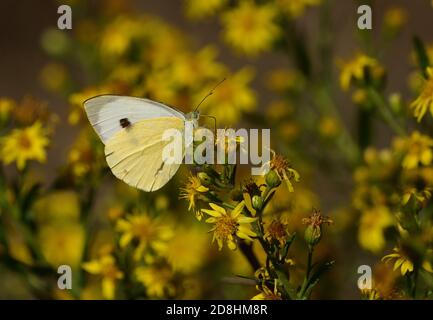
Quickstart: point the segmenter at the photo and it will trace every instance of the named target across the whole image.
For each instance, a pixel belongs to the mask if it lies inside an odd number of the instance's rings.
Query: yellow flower
[[[412,197],[418,202],[424,206],[425,202],[431,198],[433,190],[433,168],[429,167],[425,167],[417,170],[409,170],[404,172],[403,180],[404,190],[401,203],[404,205],[406,205]]]
[[[400,7],[392,7],[386,11],[384,18],[384,26],[392,31],[396,31],[398,30],[407,22],[408,18],[406,10]]]
[[[405,257],[400,254],[397,248],[394,248],[395,253],[390,254],[383,257],[382,260],[383,261],[395,260],[394,266],[394,270],[396,270],[400,267],[401,275],[406,275],[406,273],[414,271],[413,270],[413,264],[409,259]]]
[[[386,228],[392,226],[394,222],[394,218],[388,208],[383,206],[378,206],[367,210],[363,212],[361,217],[360,222],[358,233],[358,240],[361,246],[366,249],[376,253],[383,249],[386,243],[385,240],[384,232]]]
[[[159,251],[163,251],[166,247],[166,243],[173,235],[173,231],[171,227],[167,225],[163,225],[158,221],[145,214],[134,213],[129,215],[125,218],[118,221],[116,227],[116,231],[120,232],[121,235],[119,243],[122,248],[124,248],[133,240],[139,241],[134,253],[134,259],[137,260],[144,256],[145,250],[150,248]]]
[[[83,228],[79,223],[71,223],[67,221],[63,223],[56,223],[44,225],[41,227],[38,233],[38,242],[40,245],[41,251],[44,257],[49,264],[56,268],[60,265],[65,264],[69,265],[74,268],[78,266],[81,260],[82,255],[82,251],[84,247],[85,235]]]
[[[104,157],[103,145],[100,144],[93,132],[90,132],[90,127],[87,127],[80,132],[69,151],[67,160],[68,168],[73,177],[78,178],[87,178],[92,173],[97,173],[107,166]]]
[[[266,115],[271,121],[280,122],[286,119],[291,116],[294,112],[294,108],[291,104],[286,101],[275,101],[270,103],[266,109]]]
[[[148,295],[153,298],[159,298],[159,299],[173,296],[175,293],[175,288],[172,282],[173,276],[173,272],[166,266],[154,265],[152,266],[145,266],[136,268],[135,273],[137,280],[145,286]]]
[[[413,272],[414,268],[414,264],[413,263],[404,251],[400,248],[394,247],[396,248],[393,248],[394,253],[389,254],[383,257],[382,261],[386,262],[395,260],[394,261],[394,265],[393,269],[394,271],[400,268],[401,275],[403,276],[407,274],[408,273]],[[433,274],[433,270],[431,265],[429,261],[428,260],[424,260],[422,264],[422,268],[426,271]]]
[[[110,254],[104,254],[98,259],[96,259],[82,264],[83,269],[88,272],[95,275],[100,275],[102,278],[102,292],[105,299],[114,299],[115,296],[116,282],[124,277],[123,272],[119,270],[116,264],[115,258]]]
[[[76,192],[64,190],[57,190],[43,196],[36,201],[33,207],[35,220],[40,224],[50,224],[56,222],[60,222],[69,221],[75,223],[79,221],[80,215],[80,206],[78,194]]]
[[[186,12],[188,16],[194,19],[202,18],[210,16],[214,14],[223,7],[224,7],[228,0],[205,0],[207,1],[199,0],[185,0]]]
[[[46,123],[50,122],[55,123],[58,118],[49,111],[47,103],[36,99],[30,96],[25,96],[15,107],[13,110],[13,115],[16,121],[22,126],[28,126],[32,125],[36,122]]]
[[[231,76],[214,91],[212,97],[207,100],[200,108],[203,114],[208,114],[217,118],[219,124],[228,125],[232,125],[239,121],[243,112],[249,112],[254,111],[256,104],[256,96],[252,89],[248,86],[253,78],[253,70],[249,68],[244,68]],[[193,105],[197,105],[209,91],[207,87],[195,94],[194,101],[197,102]]]
[[[417,131],[414,131],[410,137],[406,138],[400,138],[395,140],[394,146],[397,151],[402,151],[404,155],[402,166],[407,169],[413,169],[417,168],[420,164],[426,166],[430,165],[433,160],[433,140],[428,136],[424,135]]]
[[[241,53],[248,55],[256,55],[271,48],[281,32],[274,20],[277,14],[277,10],[275,6],[271,4],[259,5],[254,4],[254,1],[242,1],[239,6],[227,12],[221,17],[224,25],[224,31],[223,35],[226,42]]]
[[[5,164],[16,162],[18,169],[23,170],[27,161],[34,160],[45,163],[46,157],[45,147],[48,145],[49,141],[43,128],[40,122],[36,121],[32,126],[21,129],[15,129],[8,135],[1,140],[1,151],[0,156]]]
[[[9,255],[18,261],[22,262],[23,264],[32,265],[34,261],[32,254],[30,250],[27,242],[25,238],[25,230],[22,229],[22,226],[15,221],[9,219],[6,214],[1,221],[3,230],[7,240],[7,250]]]
[[[211,230],[213,233],[213,238],[212,242],[217,241],[219,250],[221,250],[225,241],[231,250],[235,250],[237,247],[235,236],[236,236],[242,239],[252,241],[251,237],[255,237],[256,233],[251,230],[250,224],[258,219],[256,218],[247,217],[242,214],[245,205],[243,200],[228,214],[225,209],[213,203],[208,203],[213,210],[203,209],[201,210],[211,216],[205,222],[214,224],[214,226]]]
[[[340,77],[340,85],[343,90],[348,90],[353,80],[361,82],[365,80],[366,76],[366,71],[368,70],[373,78],[376,78],[382,76],[384,72],[383,68],[376,59],[370,57],[363,54],[357,54],[354,58],[348,61],[344,62],[339,62],[341,70]]]
[[[414,115],[419,123],[424,116],[428,109],[433,117],[433,67],[428,67],[427,71],[429,78],[425,81],[424,86],[420,94],[417,99],[409,106],[413,109]]]
[[[277,280],[274,280],[274,289],[273,291],[267,287],[268,286],[264,284],[260,286],[257,286],[257,290],[262,291],[251,299],[252,300],[282,300],[281,293],[278,292],[277,285]]]
[[[320,119],[319,125],[319,129],[318,127],[320,133],[323,137],[330,138],[335,137],[338,133],[340,129],[339,123],[338,122],[336,118],[327,116]]]
[[[201,220],[203,215],[199,210],[195,210],[196,206],[196,200],[200,198],[202,194],[203,194],[209,191],[209,188],[203,186],[199,178],[195,176],[190,175],[187,182],[184,187],[180,188],[180,199],[186,199],[189,203],[188,211],[194,210],[196,216],[199,221]]]
[[[40,80],[43,86],[48,90],[54,92],[58,92],[65,88],[68,80],[68,76],[66,67],[64,65],[56,63],[50,63],[42,68],[40,76]]]
[[[200,268],[206,261],[207,254],[208,250],[206,233],[200,228],[188,227],[190,228],[182,227],[176,228],[174,236],[175,241],[169,241],[166,249],[162,254],[167,260],[172,267],[174,271],[179,271],[187,274],[191,274]]]
[[[277,69],[269,73],[267,81],[267,87],[272,90],[279,93],[298,92],[302,91],[305,86],[305,79],[302,73],[295,70],[291,70]]]
[[[14,100],[7,98],[0,98],[0,124],[6,120],[7,120],[11,112],[16,106],[16,104]]]
[[[290,17],[296,18],[302,16],[308,6],[315,6],[320,5],[322,0],[277,0],[276,2],[279,7],[284,11],[288,13]]]
[[[182,87],[186,86],[195,87],[200,83],[208,79],[217,79],[222,78],[225,71],[224,66],[215,60],[218,53],[216,48],[212,46],[207,46],[195,54],[189,53],[182,53],[175,56],[172,62],[173,63],[172,70],[172,80],[178,85]]]

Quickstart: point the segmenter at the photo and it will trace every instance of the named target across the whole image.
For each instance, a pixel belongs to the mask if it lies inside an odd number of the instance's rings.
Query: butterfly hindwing
[[[114,175],[131,186],[148,192],[157,190],[163,186],[172,178],[179,168],[180,164],[168,164],[163,161],[163,150],[171,142],[162,140],[165,130],[170,129],[184,130],[184,121],[177,117],[172,117],[168,116],[141,120],[117,131],[111,138],[106,141],[105,150],[106,159],[109,166]]]

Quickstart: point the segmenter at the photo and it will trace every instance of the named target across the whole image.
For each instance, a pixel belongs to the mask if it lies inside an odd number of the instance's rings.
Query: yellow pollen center
[[[231,217],[227,215],[225,215],[217,219],[215,226],[215,233],[218,237],[222,238],[226,238],[230,235],[232,235],[236,232],[237,226],[237,222]]]
[[[30,149],[31,145],[31,141],[27,135],[23,133],[23,134],[20,135],[18,142],[20,147],[22,147],[24,149]]]

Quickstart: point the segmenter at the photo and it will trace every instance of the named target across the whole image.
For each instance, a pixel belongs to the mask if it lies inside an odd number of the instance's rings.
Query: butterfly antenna
[[[197,111],[201,104],[210,96],[215,92],[213,91],[227,79],[225,78],[223,78],[220,82],[215,85],[214,88],[212,88],[209,92],[200,102],[194,110],[194,112]]]

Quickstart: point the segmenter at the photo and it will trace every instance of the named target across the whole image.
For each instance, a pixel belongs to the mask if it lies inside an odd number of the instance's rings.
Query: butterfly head
[[[185,115],[186,121],[189,121],[193,123],[193,125],[195,128],[198,127],[198,121],[200,117],[200,112],[198,111],[192,111]]]

